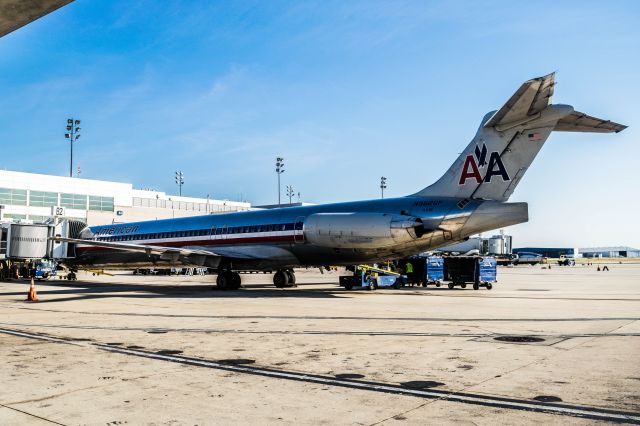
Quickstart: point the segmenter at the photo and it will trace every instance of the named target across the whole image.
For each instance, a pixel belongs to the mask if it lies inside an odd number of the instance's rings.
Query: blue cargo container
[[[442,280],[444,280],[444,259],[440,256],[428,256],[426,259],[426,263],[424,283],[425,287],[430,283],[432,283],[439,287]]]
[[[450,281],[448,288],[453,289],[456,285],[466,289],[467,283],[472,283],[475,290],[485,286],[489,291],[497,280],[497,261],[495,257],[489,256],[453,256],[444,258],[444,272],[445,280]]]
[[[482,257],[479,261],[479,275],[478,279],[479,283],[484,284],[493,283],[497,282],[497,261],[495,257]]]

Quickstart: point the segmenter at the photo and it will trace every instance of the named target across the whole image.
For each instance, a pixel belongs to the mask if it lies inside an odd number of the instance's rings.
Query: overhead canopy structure
[[[56,10],[61,7],[70,3],[74,0],[2,0],[0,3],[0,38]]]

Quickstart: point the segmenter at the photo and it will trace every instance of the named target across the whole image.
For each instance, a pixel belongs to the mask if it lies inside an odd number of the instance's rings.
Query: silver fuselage
[[[448,198],[410,197],[263,210],[92,227],[85,229],[80,237],[93,240],[116,241],[210,251],[220,256],[220,261],[237,270],[261,270],[324,265],[346,265],[361,262],[374,262],[405,257],[458,241],[476,233],[528,221],[527,204]],[[92,267],[175,266],[176,262],[139,253],[133,253],[105,248],[77,245],[76,257],[68,262],[80,267]],[[349,216],[358,218],[361,233],[346,232],[338,227],[316,230],[310,222],[318,223],[317,218],[331,218],[338,223]],[[417,218],[424,232],[416,234],[402,227],[402,223],[413,223]],[[382,230],[379,218],[390,217],[400,226]],[[220,267],[219,263],[206,260],[203,266]]]

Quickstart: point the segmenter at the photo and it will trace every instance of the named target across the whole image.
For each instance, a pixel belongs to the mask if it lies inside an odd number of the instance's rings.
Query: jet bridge
[[[25,222],[14,223],[10,222],[0,222],[0,259],[12,261],[21,261],[44,258],[58,260],[63,259],[68,257],[68,244],[53,241],[52,237],[56,235],[67,236],[71,226],[69,220],[64,219],[49,223],[39,223],[37,224]]]

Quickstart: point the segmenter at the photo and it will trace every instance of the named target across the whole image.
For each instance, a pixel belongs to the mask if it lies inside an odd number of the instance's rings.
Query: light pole
[[[294,194],[294,190],[292,186],[290,185],[289,184],[286,188],[286,193],[289,198],[289,203],[291,206],[292,202],[292,198]]]
[[[280,176],[283,172],[284,174],[284,161],[282,157],[277,157],[276,162],[276,171],[278,178],[278,206],[282,205],[281,204],[281,195]]]
[[[80,132],[81,128],[79,126],[81,122],[80,120],[76,120],[73,118],[68,118],[66,127],[67,133],[65,133],[65,138],[70,140],[70,158],[69,177],[73,177],[73,146],[74,142],[80,137]]]
[[[386,183],[387,179],[386,177],[382,176],[380,180],[381,198],[384,198],[384,191],[387,187]]]
[[[182,191],[182,187],[184,183],[184,175],[182,171],[176,171],[175,174],[175,181],[176,183],[179,187],[179,195],[181,196]]]

